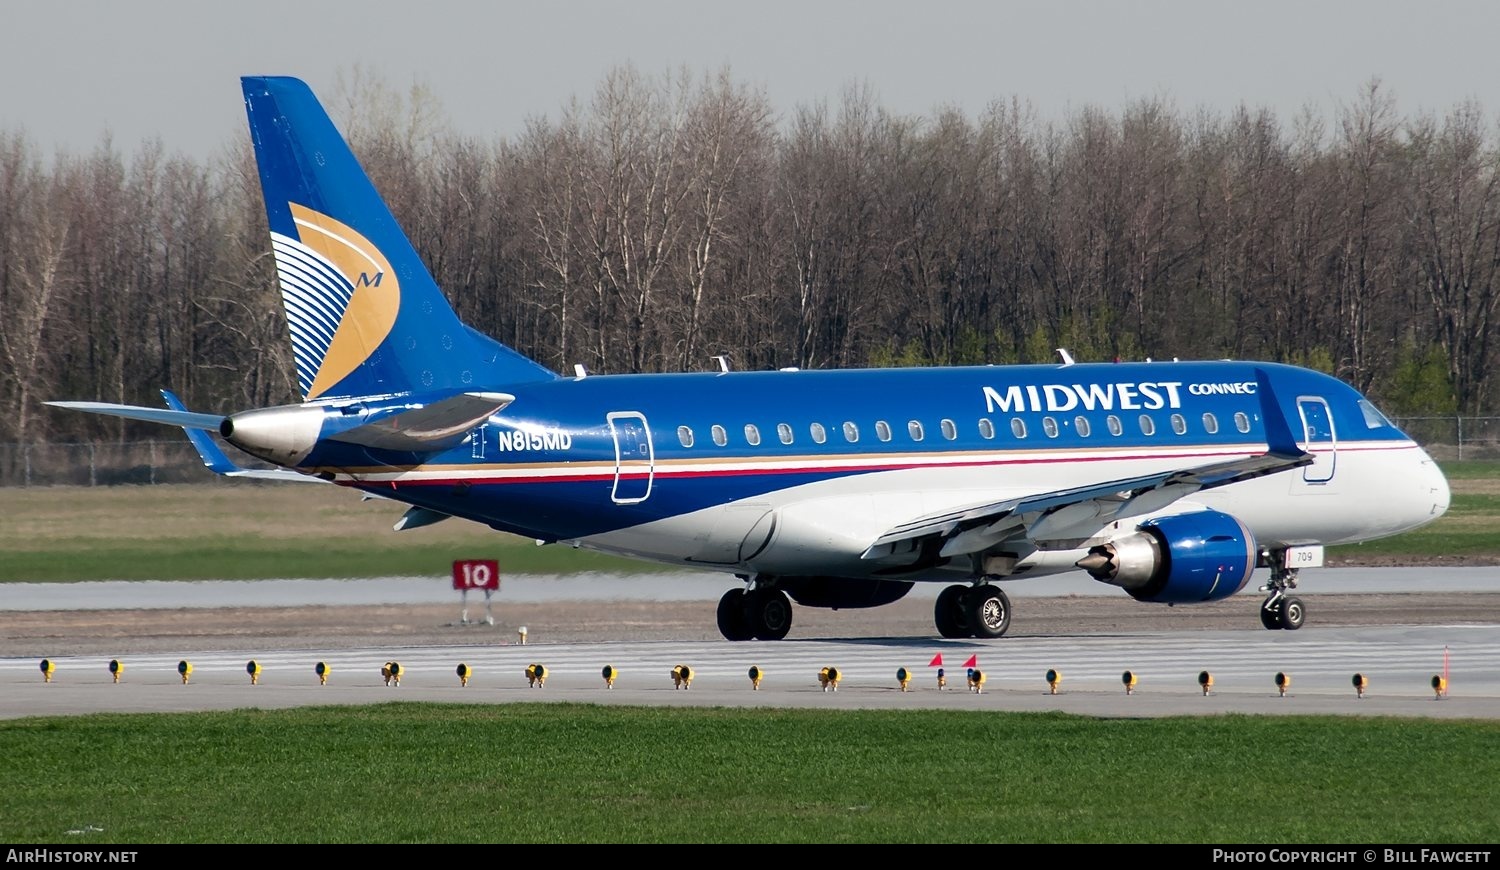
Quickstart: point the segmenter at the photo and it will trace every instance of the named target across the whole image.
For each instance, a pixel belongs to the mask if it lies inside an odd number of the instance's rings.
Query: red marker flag
[[[968,668],[977,667],[977,655],[972,656],[965,662],[964,667]]]
[[[933,658],[929,664],[929,667],[937,667],[942,666],[942,656],[940,652]]]

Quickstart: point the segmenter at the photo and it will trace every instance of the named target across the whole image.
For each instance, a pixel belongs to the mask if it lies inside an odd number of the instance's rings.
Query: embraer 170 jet
[[[1289,365],[1228,361],[1073,364],[926,368],[683,373],[562,376],[461,323],[312,91],[296,78],[246,77],[242,83],[303,403],[220,415],[189,412],[168,392],[166,409],[87,402],[51,404],[184,427],[217,473],[320,479],[409,504],[398,530],[458,516],[526,537],[733,575],[739,579],[718,604],[718,628],[728,640],[782,639],[792,626],[793,607],[860,608],[894,603],[920,582],[948,582],[935,603],[935,627],[943,637],[999,638],[1009,627],[1012,606],[1001,584],[1081,569],[1142,602],[1173,604],[1222,600],[1243,590],[1258,566],[1269,570],[1259,617],[1267,629],[1298,629],[1306,613],[1294,590],[1300,568],[1321,566],[1324,546],[1386,537],[1433,521],[1449,506],[1449,487],[1435,462],[1357,391],[1334,377]],[[207,433],[280,468],[252,471],[231,463]]]

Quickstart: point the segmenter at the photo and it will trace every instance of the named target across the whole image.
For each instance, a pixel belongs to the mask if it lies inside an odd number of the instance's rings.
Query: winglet
[[[1299,445],[1282,410],[1280,403],[1275,394],[1266,371],[1257,367],[1255,371],[1257,382],[1257,393],[1260,399],[1262,420],[1266,434],[1269,453],[1286,456],[1299,456],[1305,453]]]

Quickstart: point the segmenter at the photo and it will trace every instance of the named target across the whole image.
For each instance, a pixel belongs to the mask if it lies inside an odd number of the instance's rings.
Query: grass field
[[[114,579],[193,579],[328,578],[445,575],[455,558],[497,558],[505,573],[638,572],[663,570],[661,566],[558,546],[543,546],[460,519],[398,533],[391,528],[405,507],[379,498],[363,501],[353,492],[335,486],[215,482],[200,485],[10,488],[0,490],[0,581],[68,581]],[[1431,525],[1399,537],[1329,550],[1331,563],[1352,564],[1363,558],[1430,560],[1451,557],[1500,565],[1500,460],[1443,463],[1455,496],[1448,514]]]
[[[643,708],[565,704],[441,705],[394,703],[368,707],[18,720],[0,723],[0,840],[13,843],[369,843],[396,842],[589,843],[955,843],[1036,842],[1316,844],[1337,843],[1487,844],[1500,841],[1500,809],[1492,791],[1500,776],[1500,722],[1236,716],[1155,720],[1096,720],[1059,714]]]

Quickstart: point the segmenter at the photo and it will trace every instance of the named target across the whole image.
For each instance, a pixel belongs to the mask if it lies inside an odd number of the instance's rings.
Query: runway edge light
[[[1355,673],[1352,678],[1352,682],[1357,694],[1357,699],[1362,699],[1368,687],[1368,679],[1361,673]]]
[[[1135,687],[1138,681],[1137,675],[1131,671],[1127,670],[1122,673],[1122,682],[1125,688],[1127,695],[1132,695]]]
[[[252,685],[257,685],[259,677],[262,671],[262,667],[257,661],[252,659],[247,662],[246,667],[246,671],[250,678]]]
[[[1058,687],[1061,681],[1062,677],[1061,673],[1055,669],[1049,669],[1046,673],[1046,680],[1049,686],[1049,693],[1055,695],[1058,693]]]
[[[469,678],[472,672],[467,664],[460,662],[456,667],[455,672],[460,680],[461,687],[466,687]]]
[[[109,662],[108,669],[112,676],[113,683],[119,683],[125,666],[117,659],[113,659]]]
[[[547,672],[545,666],[539,663],[531,663],[526,667],[525,672],[528,681],[528,685],[533,688],[543,688],[545,683]]]
[[[392,686],[399,687],[402,671],[401,665],[397,662],[393,661],[388,661],[381,667],[381,673],[386,686]]]
[[[1431,679],[1431,686],[1435,693],[1435,700],[1442,700],[1447,694],[1448,683],[1447,678],[1440,674],[1435,674]]]
[[[904,667],[899,667],[896,673],[896,678],[900,687],[900,691],[907,692],[911,676],[910,672]]]
[[[758,690],[759,685],[765,673],[757,666],[753,665],[748,669],[748,676],[752,685],[752,690]]]
[[[181,660],[178,664],[177,669],[183,685],[188,684],[193,667],[189,661]]]
[[[671,671],[671,676],[674,683],[674,689],[689,689],[694,675],[692,669],[686,665],[680,664],[673,667]]]
[[[49,659],[44,658],[40,662],[40,669],[44,677],[44,682],[50,683],[55,669],[55,664]]]
[[[1291,684],[1291,677],[1287,674],[1283,672],[1278,672],[1275,676],[1275,683],[1279,692],[1279,697],[1285,697],[1288,689]]]
[[[1210,672],[1203,670],[1198,676],[1198,683],[1202,690],[1203,696],[1208,696],[1213,685],[1214,681],[1213,677]]]
[[[602,668],[601,675],[605,682],[607,689],[611,689],[618,673],[612,665],[607,664]]]
[[[936,674],[937,687],[940,692],[946,687],[946,680],[945,669],[939,667]]]
[[[320,685],[326,685],[330,670],[329,666],[324,662],[319,661],[315,666],[315,672],[319,678]]]
[[[971,691],[976,694],[982,693],[982,689],[986,678],[983,672],[978,667],[968,669],[968,683]]]
[[[819,682],[824,692],[837,691],[841,675],[836,667],[830,667],[820,668],[819,677]]]

